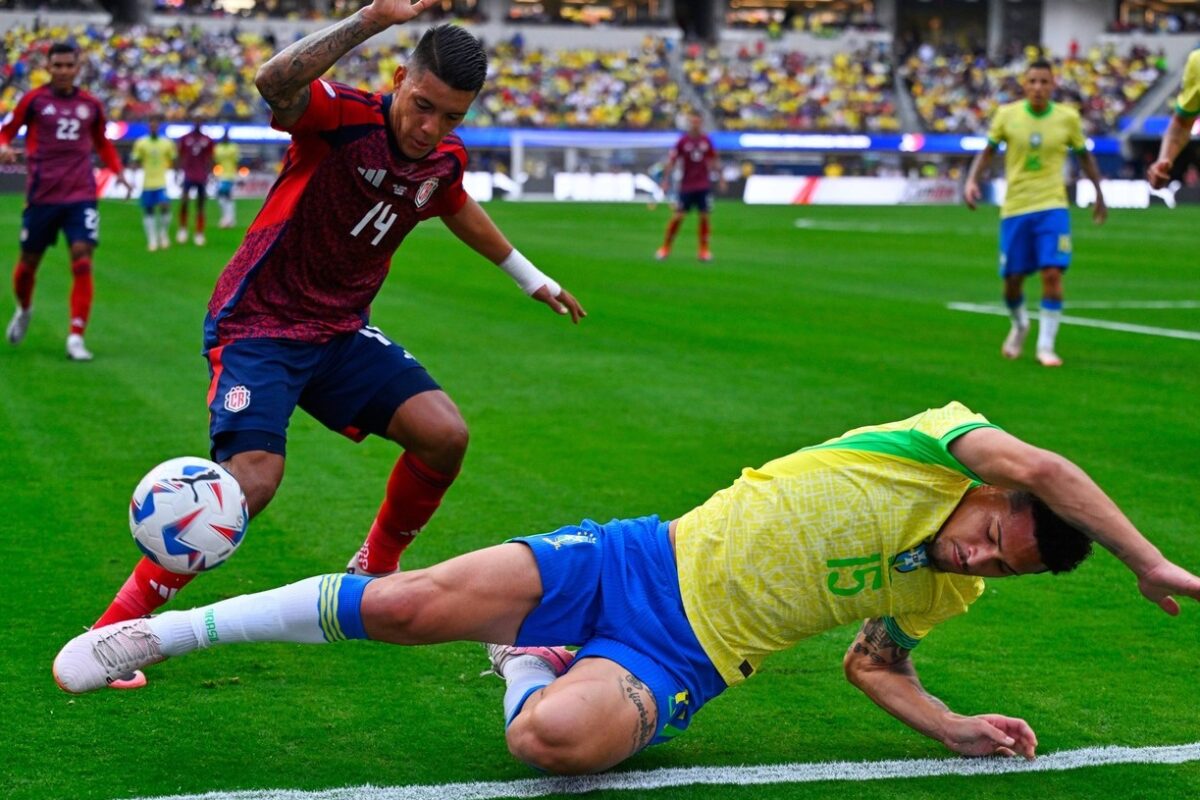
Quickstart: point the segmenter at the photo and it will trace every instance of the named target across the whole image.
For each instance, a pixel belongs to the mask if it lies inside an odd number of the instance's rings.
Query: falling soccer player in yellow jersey
[[[348,574],[325,575],[199,608],[97,628],[69,641],[54,662],[55,680],[69,693],[91,691],[127,671],[215,644],[255,641],[317,643],[363,638],[409,645],[464,640],[488,642],[494,671],[507,681],[504,705],[509,749],[519,760],[551,773],[570,774],[604,771],[651,744],[679,735],[706,701],[759,671],[768,655],[834,627],[866,620],[843,660],[848,679],[891,715],[960,754],[1034,757],[1038,738],[1025,720],[994,713],[959,715],[923,688],[909,655],[936,625],[963,612],[983,594],[984,579],[1072,569],[1089,554],[1093,539],[1109,549],[1136,575],[1141,593],[1173,615],[1180,611],[1172,593],[1200,600],[1200,578],[1168,561],[1083,471],[1065,458],[1020,441],[956,402],[894,423],[862,428],[745,471],[732,485],[670,523],[655,517],[573,525],[473,552],[435,566],[374,579]]]

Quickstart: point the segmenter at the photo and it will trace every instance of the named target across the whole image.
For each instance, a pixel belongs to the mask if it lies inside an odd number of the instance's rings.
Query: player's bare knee
[[[611,765],[612,760],[602,758],[603,754],[598,752],[594,741],[587,734],[588,727],[566,706],[551,701],[538,703],[523,711],[507,729],[506,740],[510,753],[522,762],[549,773],[561,775],[585,774],[598,771]]]

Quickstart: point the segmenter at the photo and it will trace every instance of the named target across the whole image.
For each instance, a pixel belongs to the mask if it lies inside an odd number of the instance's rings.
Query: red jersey
[[[717,152],[710,138],[706,135],[693,136],[689,133],[683,135],[671,149],[670,156],[673,160],[682,164],[682,176],[679,186],[680,192],[706,191],[712,188],[711,172],[717,167]]]
[[[403,156],[387,123],[392,98],[319,79],[310,84],[311,100],[302,118],[289,128],[293,136],[281,173],[240,246],[220,276],[208,307],[205,336],[207,348],[232,339],[267,337],[321,343],[343,333],[354,332],[366,324],[370,304],[386,279],[393,253],[416,224],[428,218],[456,214],[469,199],[461,182],[468,155],[460,139],[451,133],[427,156],[414,161]]]
[[[26,126],[25,148],[27,167],[27,202],[32,205],[96,201],[98,193],[92,165],[93,150],[99,153],[106,166],[118,173],[123,169],[115,149],[105,135],[106,122],[101,102],[88,92],[77,88],[67,95],[56,94],[48,84],[23,94],[9,123],[0,128],[0,144],[9,145],[15,137],[22,125]]]
[[[186,181],[203,184],[207,181],[213,167],[215,143],[210,137],[197,130],[192,130],[176,141],[180,168]]]

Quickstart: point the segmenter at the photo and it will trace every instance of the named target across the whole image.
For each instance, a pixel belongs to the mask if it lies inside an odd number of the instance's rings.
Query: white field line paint
[[[672,768],[567,778],[543,778],[498,782],[480,782],[388,787],[362,786],[310,791],[288,790],[251,790],[137,799],[144,800],[494,800],[501,798],[532,798],[555,794],[580,794],[593,791],[642,790],[695,785],[737,786],[804,783],[822,781],[854,781],[947,776],[970,776],[1059,771],[1118,764],[1177,764],[1200,761],[1200,741],[1190,744],[1139,748],[1115,746],[1084,748],[1045,755],[1034,761],[999,758],[975,759],[958,758],[847,762],[796,763],[743,767],[712,767]]]
[[[1200,332],[1194,331],[1163,328],[1064,315],[1060,318],[1062,323],[1085,327],[1089,327],[1170,338],[1200,341]],[[1008,317],[1007,309],[999,306],[969,303],[953,302],[947,304],[947,308],[952,310]],[[1030,312],[1030,317],[1036,320],[1039,316],[1038,312]]]
[[[1200,300],[1124,301],[1084,301],[1070,300],[1068,306],[1072,309],[1104,310],[1109,309],[1141,309],[1153,310],[1200,309]]]
[[[806,230],[897,235],[968,235],[973,236],[984,235],[985,230],[968,227],[950,228],[945,227],[897,224],[867,223],[850,221],[803,218],[797,218],[794,222],[794,227],[801,230]]]

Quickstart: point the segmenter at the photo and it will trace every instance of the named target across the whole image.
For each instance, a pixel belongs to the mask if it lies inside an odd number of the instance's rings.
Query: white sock
[[[1014,326],[1024,329],[1028,328],[1030,321],[1027,309],[1023,304],[1015,308],[1010,308],[1010,317]]]
[[[167,612],[149,619],[150,630],[161,639],[161,649],[165,655],[174,656],[218,644],[245,642],[274,642],[323,643],[327,641],[321,623],[322,585],[330,576],[316,576],[283,587],[254,594],[238,596],[207,606],[184,611]]]
[[[1040,312],[1039,331],[1037,349],[1040,352],[1048,351],[1053,352],[1055,347],[1056,338],[1062,314],[1062,310],[1048,310],[1044,308]]]
[[[161,237],[165,239],[169,237],[170,218],[170,214],[169,210],[159,210],[159,220],[158,224]]]
[[[504,669],[507,687],[504,697],[503,704],[506,725],[510,724],[517,714],[530,694],[548,685],[557,677],[553,668],[542,659],[534,656],[518,656],[505,664]]]
[[[143,226],[148,242],[153,245],[157,245],[158,241],[155,218],[151,215],[145,215],[143,218]]]

